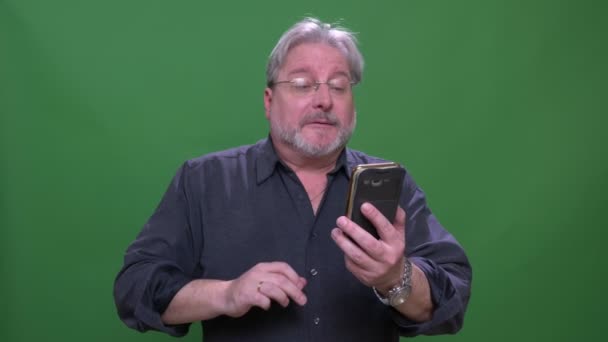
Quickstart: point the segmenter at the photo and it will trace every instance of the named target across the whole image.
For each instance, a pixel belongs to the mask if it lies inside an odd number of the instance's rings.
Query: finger
[[[371,286],[370,283],[371,285],[370,279],[372,278],[372,274],[357,264],[351,259],[345,256],[345,265],[347,269],[348,270],[360,281],[365,285],[367,286]]]
[[[286,293],[274,284],[268,281],[264,281],[259,283],[257,289],[260,293],[273,300],[279,303],[282,307],[287,307],[290,301]]]
[[[301,277],[296,273],[290,265],[284,262],[271,262],[267,263],[262,263],[258,264],[261,270],[267,272],[271,272],[275,273],[280,274],[288,278],[291,282],[295,283],[299,282]]]
[[[265,310],[269,309],[271,305],[271,299],[265,294],[260,291],[262,290],[257,290],[257,292],[254,297],[254,301],[251,305],[257,306]]]
[[[367,202],[362,204],[361,208],[361,212],[369,219],[376,229],[381,240],[386,241],[390,241],[393,236],[395,232],[395,228],[391,222],[376,208],[370,203]]]
[[[372,259],[358,244],[353,242],[345,233],[341,228],[334,228],[331,233],[332,238],[345,255],[345,257],[350,259],[356,264],[363,268],[371,267],[373,263]]]
[[[299,276],[299,280],[297,284],[296,285],[298,288],[299,289],[301,290],[306,286],[307,282],[306,278],[300,277]]]
[[[293,283],[290,279],[279,273],[272,273],[272,272],[265,275],[264,285],[268,283],[280,291],[300,305],[304,305],[308,299],[300,287],[301,281],[299,276],[296,283]],[[272,297],[272,298],[283,304],[281,301],[283,296],[272,292],[276,295]]]
[[[306,295],[304,294],[302,290],[306,284],[306,279],[297,275],[291,266],[284,262],[271,262],[267,263],[261,263],[256,266],[256,272],[261,272],[262,274],[257,276],[256,279],[261,279],[272,283],[277,286],[299,305],[304,305],[307,301]]]
[[[396,213],[395,220],[394,219],[393,225],[397,231],[401,232],[405,232],[406,216],[407,216],[405,210],[399,206]]]
[[[340,216],[336,222],[339,229],[347,235],[352,241],[346,241],[356,244],[358,248],[374,259],[379,260],[384,253],[383,242],[377,239],[368,232],[349,219],[344,216]]]

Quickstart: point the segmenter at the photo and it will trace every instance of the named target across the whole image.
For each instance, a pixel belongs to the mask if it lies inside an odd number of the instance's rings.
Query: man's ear
[[[272,99],[272,89],[267,87],[264,91],[264,99],[265,115],[268,120],[270,116],[270,110]]]

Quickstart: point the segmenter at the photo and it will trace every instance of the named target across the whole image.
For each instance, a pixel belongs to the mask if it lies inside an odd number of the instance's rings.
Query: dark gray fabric
[[[308,281],[305,291],[309,300],[303,308],[291,303],[286,309],[274,304],[269,311],[254,308],[240,319],[223,316],[203,322],[204,342],[231,341],[397,341],[399,335],[410,336],[421,334],[452,333],[460,329],[470,293],[471,267],[461,247],[451,234],[445,231],[429,210],[422,192],[407,172],[400,202],[407,214],[406,230],[407,246],[406,255],[425,272],[430,284],[435,309],[432,321],[419,324],[412,322],[378,301],[371,289],[363,285],[345,269],[343,254],[329,236],[337,218],[344,213],[351,169],[358,164],[384,161],[353,150],[344,149],[334,170],[328,174],[328,188],[315,217],[304,188],[294,173],[279,160],[269,138],[255,144],[206,155],[186,162],[177,173],[156,210],[126,253],[123,267],[116,279],[114,293],[119,316],[127,325],[140,331],[159,330],[178,337],[188,332],[188,325],[166,326],[160,321],[160,316],[179,289],[193,279],[199,278],[228,280],[236,278],[259,262],[284,261]]]

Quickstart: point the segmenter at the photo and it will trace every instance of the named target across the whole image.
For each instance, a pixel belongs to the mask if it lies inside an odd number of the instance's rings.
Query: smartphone
[[[405,174],[405,169],[398,164],[391,161],[386,163],[359,164],[352,172],[346,208],[346,216],[377,238],[380,238],[373,224],[361,213],[360,208],[363,203],[368,202],[375,206],[390,222],[394,221],[400,197]]]

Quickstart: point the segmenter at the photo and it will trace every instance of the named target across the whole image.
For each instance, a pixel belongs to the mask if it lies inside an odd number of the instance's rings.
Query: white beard
[[[270,131],[275,133],[276,137],[286,144],[308,157],[322,157],[333,153],[343,148],[348,142],[353,132],[356,125],[356,115],[353,119],[352,125],[345,127],[341,125],[335,114],[331,113],[319,113],[314,113],[306,116],[301,120],[296,128],[285,127],[276,120],[270,120]],[[335,140],[327,144],[311,143],[302,135],[302,126],[317,119],[321,119],[326,120],[335,125],[338,130],[338,134]]]

